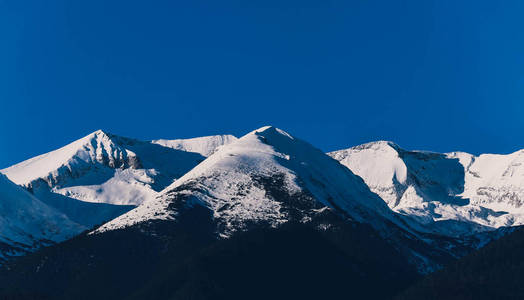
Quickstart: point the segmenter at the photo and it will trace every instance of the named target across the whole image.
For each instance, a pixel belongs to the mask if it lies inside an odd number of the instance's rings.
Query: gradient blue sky
[[[142,139],[190,137],[226,133],[240,135],[266,124],[278,126],[326,151],[343,148],[378,139],[392,140],[407,149],[507,153],[524,147],[524,1],[328,1],[271,1],[105,1],[34,1],[0,0],[0,168],[64,145],[97,129]]]

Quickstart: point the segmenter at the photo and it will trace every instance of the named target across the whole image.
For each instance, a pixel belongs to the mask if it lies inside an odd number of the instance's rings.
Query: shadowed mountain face
[[[524,276],[524,233],[524,228],[520,227],[513,232],[489,244],[483,248],[456,262],[452,263],[444,269],[428,276],[399,295],[396,299],[498,299],[524,299],[524,288],[521,281]]]
[[[345,221],[335,215],[327,215],[307,225],[299,223],[289,223],[277,229],[259,227],[227,239],[217,239],[214,234],[215,225],[207,209],[196,207],[185,212],[177,222],[154,221],[96,235],[83,235],[56,246],[50,247],[11,263],[7,269],[0,272],[1,297],[13,296],[19,299],[45,298],[59,299],[244,299],[247,295],[253,299],[300,297],[306,299],[315,299],[322,297],[346,296],[349,290],[356,297],[364,297],[370,299],[382,299],[386,296],[400,291],[418,277],[416,271],[397,251],[369,226]],[[320,231],[315,227],[320,224],[324,224],[329,220],[332,229]]]
[[[327,299],[344,298],[349,296],[362,299],[382,299],[397,292],[418,277],[415,272],[390,245],[384,242],[372,229],[359,226],[344,228],[336,232],[322,233],[306,226],[288,224],[278,229],[268,230],[258,230],[216,243],[202,250],[182,264],[172,262],[164,272],[157,274],[143,287],[133,294],[133,299],[244,299],[248,297],[252,299]],[[375,288],[378,282],[382,288]]]
[[[0,263],[10,258],[25,254],[36,249],[36,248],[65,240],[87,229],[71,220],[63,214],[55,210],[39,200],[22,188],[12,182],[5,176],[0,173]]]
[[[105,203],[97,203],[87,202],[64,196],[60,194],[52,192],[45,188],[41,189],[33,190],[33,194],[39,199],[43,199],[42,202],[62,213],[68,217],[69,219],[90,229],[109,221],[135,208],[133,205],[116,205]]]
[[[448,157],[446,154],[422,152],[412,152],[399,149],[399,158],[403,160],[406,164],[408,172],[408,185],[417,186],[423,198],[431,198],[431,200],[441,202],[445,204],[463,206],[469,204],[469,200],[457,196],[464,192],[465,176],[464,166],[460,162],[458,158]]]

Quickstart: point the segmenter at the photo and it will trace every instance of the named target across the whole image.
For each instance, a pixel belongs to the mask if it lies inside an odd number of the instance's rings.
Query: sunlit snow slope
[[[209,156],[215,152],[218,147],[229,144],[237,139],[237,138],[231,135],[216,135],[218,136],[197,137],[199,138],[183,139],[168,140],[164,139],[154,140],[151,142],[157,144],[167,147],[188,152],[198,153],[205,157]]]
[[[166,147],[156,143],[116,136],[99,130],[60,149],[38,156],[0,171],[16,183],[25,187],[44,202],[62,211],[73,219],[87,226],[93,226],[112,219],[147,200],[155,199],[158,192],[206,158],[200,153]],[[192,149],[204,153],[211,153],[217,147],[234,139],[228,136],[215,136],[196,139],[186,143],[182,139],[172,143],[168,140],[163,141],[171,145],[186,145],[184,149]]]
[[[372,191],[378,194],[388,205],[393,210],[414,219],[420,223],[433,227],[437,232],[448,235],[469,234],[476,231],[490,230],[503,226],[524,225],[524,207],[522,207],[524,196],[524,152],[520,151],[509,155],[497,155],[485,154],[477,157],[470,154],[459,152],[444,154],[419,151],[407,151],[390,142],[381,141],[366,144],[345,150],[336,151],[328,154],[363,178]]]

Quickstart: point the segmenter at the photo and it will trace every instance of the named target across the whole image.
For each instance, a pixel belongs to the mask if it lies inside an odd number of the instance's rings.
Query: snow
[[[163,139],[153,140],[152,143],[158,144],[162,146],[184,151],[198,153],[205,157],[211,156],[219,146],[226,145],[236,140],[237,138],[231,135],[217,135],[215,136],[210,136],[187,139],[181,139],[167,140]]]
[[[136,208],[106,223],[91,233],[99,233],[111,230],[119,229],[135,225],[146,221],[157,220],[173,220],[176,214],[168,209],[169,201],[160,201],[157,199],[146,201]]]
[[[470,164],[464,166],[466,171],[465,182],[465,188],[461,196],[470,199],[473,204],[480,205],[496,210],[501,210],[509,212],[513,214],[524,214],[524,151],[522,150],[511,154],[506,155],[484,154],[473,158]],[[519,217],[518,224],[522,224],[522,219]]]
[[[49,207],[37,199],[22,188],[10,181],[5,176],[0,174],[0,241],[16,248],[23,246],[23,250],[32,250],[42,242],[49,241],[60,242],[88,229],[71,221],[64,215]],[[4,257],[7,253],[0,253],[0,257]]]
[[[0,171],[16,183],[23,186],[38,195],[39,199],[76,219],[82,220],[84,225],[93,225],[107,217],[127,210],[102,204],[137,206],[157,197],[160,191],[206,158],[202,154],[212,153],[218,147],[235,139],[228,135],[198,138],[186,140],[163,140],[170,148],[156,143],[117,136],[99,130],[56,150],[33,158]],[[90,216],[81,216],[82,209]],[[97,205],[86,206],[84,203]]]
[[[223,146],[208,158],[165,189],[157,198],[102,226],[97,232],[126,227],[145,221],[152,216],[167,219],[176,218],[177,212],[168,211],[168,204],[180,194],[191,194],[191,205],[201,205],[210,209],[215,220],[224,226],[220,236],[226,237],[239,230],[243,230],[247,223],[264,221],[274,227],[288,221],[288,217],[282,209],[282,204],[269,196],[266,190],[254,181],[255,177],[271,178],[279,175],[283,175],[283,184],[280,188],[291,195],[306,191],[323,204],[329,207],[339,207],[355,220],[373,222],[385,218],[397,222],[391,211],[377,195],[371,193],[363,181],[337,162],[307,143],[293,137],[284,131],[270,126],[266,126],[254,131],[231,143]],[[185,186],[195,187],[189,190]]]
[[[57,150],[38,156],[5,169],[1,171],[17,184],[32,188],[43,180],[53,192],[82,201],[97,203],[105,203],[123,205],[138,205],[144,201],[155,197],[159,191],[202,161],[206,158],[198,153],[190,153],[186,151],[176,150],[174,145],[183,145],[179,148],[210,153],[217,147],[234,139],[232,136],[205,137],[186,140],[164,141],[174,148],[165,147],[158,144],[120,137],[99,130],[87,136]]]
[[[75,199],[88,202],[113,204],[120,205],[133,205],[137,206],[149,199],[154,199],[158,193],[150,187],[155,183],[153,179],[157,174],[154,169],[117,169],[114,173],[113,177],[101,184],[95,185],[82,185],[53,189],[52,191],[58,194]]]
[[[381,197],[390,207],[396,204],[398,196],[396,192],[392,187],[395,181],[401,184],[405,184],[407,177],[407,167],[403,160],[400,158],[396,149],[398,146],[390,142],[384,141],[380,141],[367,144],[357,147],[335,152],[330,154],[332,157],[351,169],[351,171],[364,179],[367,185]]]
[[[104,167],[109,167],[111,168],[123,166],[130,161],[129,157],[135,157],[135,154],[115,144],[108,135],[101,131],[97,131],[85,137],[59,149],[36,157],[25,161],[0,171],[17,184],[25,186],[31,186],[35,181],[42,180],[46,182],[49,186],[62,186],[66,184],[68,180],[80,178],[95,165],[97,172]]]
[[[5,169],[1,171],[6,175],[14,182],[20,185],[27,185],[39,178],[46,179],[50,181],[59,177],[62,170],[70,170],[77,166],[98,162],[102,162],[107,158],[107,164],[114,166],[122,164],[125,159],[130,156],[135,156],[133,153],[113,143],[110,137],[102,131],[99,130],[91,134],[59,149],[36,157],[25,161]]]
[[[393,210],[433,230],[437,233],[452,236],[464,235],[477,231],[492,230],[503,226],[524,225],[524,189],[520,187],[524,184],[524,150],[507,155],[484,154],[477,157],[468,153],[458,152],[443,154],[418,151],[407,151],[390,142],[379,141],[343,150],[328,153],[362,178],[373,192],[377,193],[388,205]]]

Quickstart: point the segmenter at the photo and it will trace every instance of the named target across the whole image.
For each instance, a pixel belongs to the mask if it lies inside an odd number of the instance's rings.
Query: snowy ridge
[[[46,204],[54,207],[76,220],[82,220],[84,226],[92,226],[109,220],[130,209],[122,206],[136,206],[155,198],[161,190],[205,159],[200,153],[179,150],[150,142],[118,136],[99,130],[91,134],[59,149],[36,157],[7,168],[1,171],[16,183],[25,187]],[[185,145],[185,148],[205,152],[213,152],[215,148],[234,139],[231,135],[190,139],[187,143],[183,140],[177,140],[178,144]],[[86,206],[83,202],[92,203],[97,205]],[[81,214],[84,209],[89,217]]]
[[[0,244],[8,245],[12,247],[11,251],[0,252],[0,261],[8,257],[21,254],[35,249],[42,245],[65,240],[87,229],[84,227],[71,221],[64,215],[49,207],[34,197],[26,191],[7,179],[4,175],[0,174]]]
[[[49,186],[56,185],[60,185],[69,177],[80,177],[86,169],[89,169],[92,164],[101,164],[113,168],[125,167],[129,166],[133,167],[137,167],[138,163],[136,159],[136,154],[116,144],[111,137],[102,131],[99,130],[91,134],[59,149],[36,157],[25,161],[5,169],[1,171],[10,178],[15,183],[26,186],[39,179],[44,180]]]
[[[162,146],[184,151],[198,153],[205,157],[207,157],[214,153],[219,146],[225,145],[229,144],[237,139],[237,138],[232,135],[217,135],[213,136],[210,136],[193,138],[189,139],[181,139],[169,140],[163,139],[153,140],[152,143],[158,144]]]
[[[383,141],[379,141],[358,146],[345,150],[329,153],[330,156],[339,161],[365,180],[367,185],[375,192],[391,207],[398,205],[399,200],[399,193],[395,187],[394,183],[403,184],[407,181],[407,167],[399,155],[397,146],[391,142]]]
[[[330,207],[340,209],[356,220],[374,223],[387,219],[396,222],[396,218],[382,200],[370,191],[362,180],[317,149],[279,129],[268,126],[254,131],[232,143],[224,146],[192,170],[165,189],[157,199],[130,212],[102,226],[98,232],[126,227],[147,220],[149,215],[157,215],[169,218],[176,217],[177,211],[168,211],[169,204],[177,199],[185,199],[185,205],[201,205],[212,211],[214,220],[220,224],[220,236],[229,236],[234,232],[246,228],[252,223],[263,222],[276,226],[290,219],[283,202],[271,197],[271,184],[277,184],[279,191],[292,197],[313,202],[303,211],[305,215]]]
[[[487,154],[483,154],[477,157],[464,153],[451,153],[447,155],[450,157],[455,157],[459,159],[463,165],[465,170],[465,186],[464,191],[460,196],[470,199],[472,204],[477,205],[481,205],[496,210],[503,210],[511,213],[518,214],[524,213],[524,150],[521,150],[507,155]]]
[[[495,155],[487,154],[476,157],[470,154],[459,152],[444,154],[416,151],[407,151],[390,142],[380,141],[329,153],[334,158],[364,179],[367,185],[385,201],[391,209],[420,223],[433,228],[436,233],[453,236],[468,234],[479,231],[492,230],[503,226],[524,225],[524,212],[520,199],[524,199],[524,192],[522,188],[524,181],[524,168],[520,167],[524,157],[521,151],[508,155]]]
[[[75,199],[88,202],[124,205],[138,205],[146,200],[155,198],[158,191],[173,182],[176,178],[181,176],[205,158],[200,154],[164,147],[154,143],[121,137],[99,130],[62,148],[36,157],[7,168],[1,171],[17,184],[25,186],[32,190],[44,188],[49,188],[55,193]],[[183,140],[176,140],[177,144],[205,152],[212,152],[217,147],[232,140],[233,136],[219,136],[190,139],[187,143]]]

